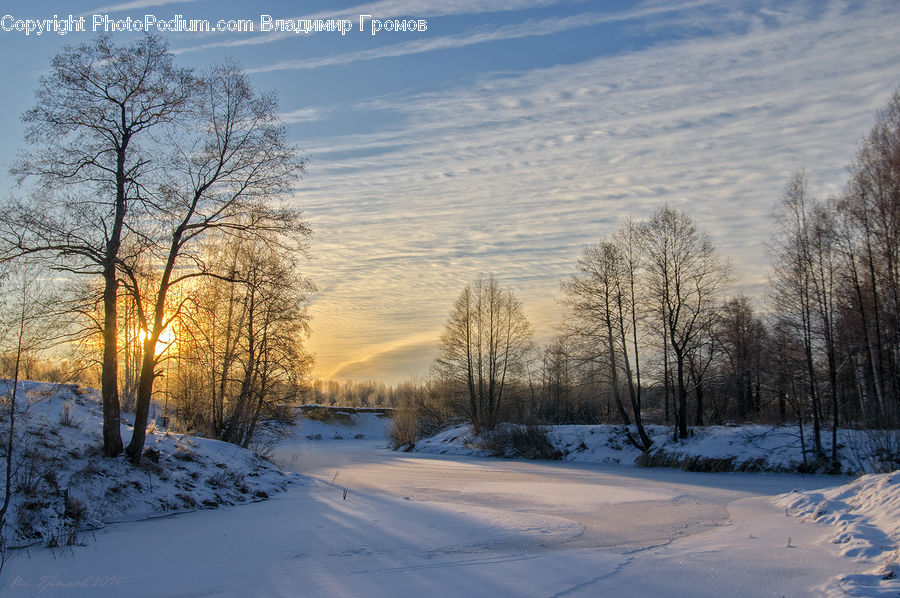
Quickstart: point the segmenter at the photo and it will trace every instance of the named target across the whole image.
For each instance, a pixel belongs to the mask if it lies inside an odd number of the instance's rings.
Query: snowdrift
[[[804,521],[827,525],[834,528],[832,542],[838,545],[841,553],[860,562],[877,562],[879,566],[835,578],[825,587],[825,593],[830,596],[863,595],[896,596],[900,591],[900,552],[897,548],[900,537],[900,471],[888,474],[866,475],[846,485],[820,491],[794,492],[776,497],[774,502],[785,509],[785,515],[800,517]]]
[[[252,453],[228,443],[152,429],[148,431],[145,457],[139,467],[132,466],[124,458],[108,459],[101,456],[102,409],[98,391],[75,385],[60,385],[25,381],[18,384],[12,501],[7,513],[3,532],[8,544],[18,546],[37,544],[56,546],[77,542],[79,531],[99,527],[106,523],[152,517],[175,512],[262,500],[286,488],[288,483],[303,481],[300,476],[283,474],[273,465]],[[0,434],[5,436],[7,428],[6,409],[0,409],[3,414]],[[131,429],[123,423],[122,434],[126,443],[130,437]],[[12,382],[0,383],[0,391],[7,396]]]

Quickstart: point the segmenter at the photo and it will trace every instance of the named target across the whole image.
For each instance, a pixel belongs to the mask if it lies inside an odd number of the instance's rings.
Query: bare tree
[[[735,399],[737,415],[743,420],[758,413],[761,407],[761,390],[766,346],[768,334],[765,324],[756,314],[750,299],[741,295],[730,299],[725,303],[715,330],[717,344],[724,356],[724,374],[726,391]]]
[[[836,234],[833,211],[827,203],[817,202],[813,207],[811,216],[810,251],[812,274],[812,287],[815,299],[814,305],[818,324],[817,329],[824,347],[828,376],[828,387],[831,398],[832,424],[831,437],[832,443],[831,466],[833,471],[839,471],[837,433],[840,398],[839,393],[835,320],[836,316],[836,288],[839,266],[836,245]]]
[[[687,437],[687,402],[688,392],[687,367],[689,354],[703,334],[713,323],[720,305],[718,296],[729,282],[729,268],[718,256],[708,236],[698,231],[696,225],[684,212],[668,207],[660,207],[641,227],[641,234],[646,260],[647,281],[651,304],[661,305],[662,321],[668,343],[674,355],[677,394],[676,433],[681,438]]]
[[[241,369],[221,435],[222,439],[246,447],[250,444],[264,410],[278,402],[288,402],[295,398],[311,365],[311,358],[303,349],[302,341],[308,332],[306,302],[312,286],[301,277],[292,254],[276,250],[258,240],[251,240],[242,247],[243,274],[239,286],[240,310],[244,314],[239,341],[242,349],[239,358]]]
[[[22,180],[29,178],[36,182],[32,201],[5,207],[0,224],[8,255],[40,253],[53,259],[56,267],[69,273],[102,277],[103,316],[102,320],[103,352],[101,381],[104,413],[103,434],[104,454],[112,457],[122,452],[117,373],[118,346],[117,309],[120,268],[123,261],[123,239],[129,229],[127,218],[134,213],[149,181],[159,174],[159,150],[150,132],[184,117],[186,104],[194,88],[194,80],[187,71],[175,67],[165,43],[156,37],[146,36],[127,46],[114,45],[109,37],[101,37],[93,43],[67,47],[53,59],[49,73],[41,78],[34,108],[25,113],[26,141],[37,149],[24,153],[12,172]],[[131,247],[140,251],[140,242]]]
[[[454,304],[440,339],[440,354],[435,363],[436,370],[444,378],[465,386],[469,401],[469,413],[472,425],[476,433],[493,430],[497,425],[501,407],[512,382],[525,373],[527,357],[532,347],[532,330],[520,302],[510,290],[502,288],[492,274],[487,279],[480,277],[466,286]]]
[[[262,244],[302,251],[309,232],[299,209],[280,204],[279,200],[299,178],[305,165],[296,148],[286,141],[286,131],[278,119],[277,100],[273,94],[258,94],[235,63],[226,63],[212,69],[201,78],[199,92],[189,105],[198,123],[194,135],[176,130],[169,144],[175,150],[171,160],[178,174],[144,201],[150,224],[142,230],[161,231],[153,246],[160,250],[157,282],[151,298],[141,296],[139,273],[126,266],[129,290],[137,296],[138,316],[146,333],[136,402],[134,432],[126,452],[132,461],[139,461],[142,452],[158,358],[156,349],[160,336],[177,314],[178,307],[167,313],[167,299],[172,286],[199,276],[229,277],[234,275],[202,260],[202,240],[215,231],[234,236],[242,236]]]
[[[567,303],[571,306],[576,322],[573,333],[589,341],[586,346],[593,346],[592,355],[605,357],[609,374],[610,385],[617,411],[626,427],[632,425],[632,419],[624,405],[620,380],[620,369],[624,376],[628,387],[634,421],[638,435],[636,439],[630,430],[627,436],[632,445],[647,451],[652,443],[643,427],[640,398],[640,381],[632,367],[632,358],[638,363],[636,297],[636,256],[629,252],[633,244],[606,241],[586,248],[578,263],[578,271],[565,286]]]
[[[865,256],[871,256],[871,240],[868,224],[868,216],[855,205],[855,198],[849,192],[835,204],[835,238],[836,250],[841,254],[844,284],[852,288],[851,297],[847,301],[858,321],[848,327],[847,337],[856,337],[849,352],[855,360],[858,380],[860,417],[865,421],[870,412],[869,405],[870,388],[874,391],[877,421],[886,424],[887,412],[884,397],[884,386],[882,333],[878,325],[881,319],[878,310],[879,301],[877,297],[878,285],[874,276],[874,262]]]
[[[4,464],[3,493],[0,505],[0,572],[8,556],[5,545],[4,526],[13,495],[13,487],[16,483],[17,457],[21,458],[21,437],[17,429],[18,418],[27,413],[28,401],[22,402],[19,394],[26,362],[30,360],[57,337],[53,330],[59,323],[54,314],[47,309],[47,304],[53,304],[55,298],[52,287],[41,276],[41,269],[29,260],[21,260],[3,272],[4,286],[0,311],[0,343],[4,352],[12,357],[10,379],[4,380],[5,393],[0,402],[6,409],[0,413],[0,420],[4,420],[5,427],[0,433],[0,452]]]
[[[807,390],[812,412],[814,443],[814,448],[817,458],[824,458],[824,451],[821,439],[822,406],[814,358],[815,326],[815,295],[810,215],[813,201],[808,195],[806,178],[804,172],[798,172],[789,181],[782,199],[773,217],[776,227],[771,244],[774,272],[772,283],[773,301],[779,315],[782,330],[792,330],[803,346]]]
[[[537,397],[532,393],[531,415],[539,413],[543,418],[556,424],[575,423],[588,414],[584,404],[576,404],[578,394],[576,390],[576,375],[578,367],[578,359],[575,354],[577,350],[571,334],[561,333],[551,340],[543,349],[540,367],[540,386],[542,393],[541,410],[535,405]]]
[[[850,244],[843,247],[852,267],[856,255],[860,264],[858,277],[859,281],[858,307],[862,320],[869,326],[864,326],[874,387],[879,409],[883,415],[896,414],[898,406],[896,401],[886,402],[885,397],[897,397],[900,386],[900,255],[900,91],[895,91],[885,109],[878,113],[875,125],[864,139],[850,168],[850,177],[845,196],[838,211],[846,215],[852,228]]]
[[[13,469],[15,460],[16,438],[16,412],[21,358],[23,351],[28,300],[27,295],[27,285],[23,283],[20,300],[19,313],[19,324],[16,339],[16,357],[12,387],[7,393],[6,398],[8,424],[6,431],[5,445],[3,449],[5,471],[3,500],[0,506],[0,572],[7,559],[7,549],[4,529],[6,514],[11,503],[13,478]]]
[[[642,291],[639,278],[643,272],[645,258],[642,252],[639,226],[632,218],[628,216],[614,235],[614,241],[621,250],[623,275],[617,284],[617,309],[623,361],[635,423],[641,443],[641,450],[649,450],[652,443],[643,426],[642,400],[643,388],[641,373],[639,321],[645,308],[640,305],[642,301],[639,295]]]

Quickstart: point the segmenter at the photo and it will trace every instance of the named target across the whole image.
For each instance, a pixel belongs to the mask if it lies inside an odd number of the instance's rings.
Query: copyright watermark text
[[[10,14],[0,15],[0,32],[19,33],[29,36],[52,34],[63,36],[73,33],[123,33],[127,32],[174,33],[238,33],[269,32],[307,34],[326,32],[336,32],[344,36],[356,30],[374,35],[384,32],[396,33],[428,31],[428,24],[426,19],[377,19],[370,15],[359,15],[358,23],[350,19],[296,19],[278,18],[264,13],[255,19],[190,19],[178,14],[166,19],[149,14],[137,17],[114,18],[107,14],[94,14],[89,16],[59,15],[54,14],[50,19],[23,18]]]
[[[49,589],[60,588],[112,588],[119,587],[124,578],[119,576],[96,576],[92,575],[79,579],[63,579],[56,575],[50,575],[48,576],[43,576],[36,582],[24,580],[21,576],[17,576],[11,583],[11,588],[26,588],[35,591],[36,594],[40,594]]]

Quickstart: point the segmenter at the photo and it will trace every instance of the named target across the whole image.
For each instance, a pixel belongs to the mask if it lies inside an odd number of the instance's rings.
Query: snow
[[[613,448],[618,438],[612,431],[602,442],[590,439],[602,431],[576,427],[557,430],[560,441],[573,442],[585,436],[586,450],[570,450],[568,462],[487,459],[469,454],[406,453],[387,450],[386,419],[354,412],[350,417],[301,422],[290,439],[275,449],[273,459],[284,468],[303,473],[308,483],[291,485],[268,500],[148,520],[109,524],[68,548],[16,550],[0,576],[0,594],[7,596],[385,596],[647,596],[747,598],[761,596],[881,595],[898,590],[873,572],[884,571],[885,552],[895,545],[900,517],[894,476],[866,476],[856,481],[834,476],[761,473],[702,473],[591,462],[586,458],[628,460],[630,447]],[[431,444],[436,449],[468,451],[458,429]],[[706,438],[704,451],[725,453],[729,436],[723,433]],[[831,540],[850,529],[855,536],[840,544]],[[847,551],[861,537],[869,542],[864,549]]]
[[[268,501],[148,521],[107,526],[85,545],[51,555],[45,549],[8,562],[1,592],[11,596],[32,596],[43,580],[46,596],[391,596],[647,596],[815,596],[815,588],[845,564],[824,538],[824,531],[785,515],[768,501],[800,480],[813,488],[833,481],[829,478],[757,474],[706,474],[562,463],[538,463],[404,454],[377,448],[375,439],[328,443],[299,439],[293,448],[281,447],[279,458],[288,460],[299,445],[320,465],[300,460],[301,467],[317,481],[313,486],[294,487]],[[326,461],[335,452],[338,466]]]
[[[298,425],[293,437],[300,437],[306,440],[351,440],[372,439],[386,441],[391,423],[390,417],[385,415],[385,411],[380,409],[343,408],[328,408],[307,405],[297,408],[296,413]],[[316,412],[326,414],[318,419],[312,419],[303,416],[303,411],[314,408]]]
[[[694,427],[690,439],[672,441],[672,426],[651,425],[645,428],[653,441],[651,452],[654,461],[690,469],[703,469],[702,460],[722,460],[719,464],[705,464],[716,469],[746,471],[798,471],[803,464],[803,455],[797,427],[755,425]],[[544,427],[550,441],[562,454],[562,460],[571,462],[634,465],[641,452],[626,441],[624,427],[613,425],[559,425]],[[889,471],[899,467],[900,445],[897,431],[865,431],[840,429],[838,439],[842,468],[845,473],[867,473]],[[489,451],[485,450],[468,425],[459,425],[416,443],[412,452],[468,456],[489,456]],[[805,431],[807,447],[811,446],[811,431]],[[825,444],[826,452],[830,457],[830,442]]]
[[[24,381],[19,384],[17,395],[17,447],[15,455],[21,474],[13,489],[12,502],[6,516],[5,536],[10,545],[63,544],[72,538],[73,524],[82,530],[100,527],[111,522],[141,519],[169,513],[259,500],[285,489],[290,481],[301,483],[303,479],[299,475],[285,476],[277,467],[253,454],[232,444],[159,430],[150,430],[144,447],[158,452],[158,459],[145,457],[139,467],[131,466],[124,458],[106,459],[100,456],[102,411],[98,391],[78,386]],[[131,438],[131,428],[123,423],[121,431],[125,443]]]
[[[877,563],[873,566],[860,568],[858,573],[838,576],[827,587],[827,595],[840,596],[849,594],[862,595],[900,595],[900,551],[896,550],[900,537],[900,471],[889,474],[866,475],[846,485],[815,492],[794,492],[777,497],[775,503],[785,508],[785,512],[809,522],[831,526],[831,540],[839,549],[840,553],[861,563]]]

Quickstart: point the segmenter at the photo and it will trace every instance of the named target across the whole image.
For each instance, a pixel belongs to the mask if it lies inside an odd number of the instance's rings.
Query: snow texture
[[[9,545],[18,546],[38,544],[59,546],[78,541],[79,530],[95,529],[108,523],[148,518],[180,511],[208,508],[260,500],[285,489],[290,482],[301,483],[304,479],[297,475],[285,475],[277,467],[254,454],[232,444],[150,428],[145,444],[145,456],[137,468],[122,458],[108,459],[101,456],[102,409],[98,391],[78,386],[23,381],[19,383],[16,402],[15,466],[18,471],[3,531]],[[121,431],[125,443],[131,438],[131,428],[123,423]],[[7,408],[3,408],[2,435],[7,433]],[[5,396],[8,401],[11,382],[6,382]]]
[[[878,563],[873,567],[861,566],[859,572],[838,576],[825,587],[828,596],[860,595],[897,596],[900,592],[900,552],[897,547],[900,540],[900,471],[888,474],[866,475],[848,484],[820,491],[794,492],[777,497],[774,502],[784,508],[786,514],[798,517],[803,521],[827,525],[833,528],[832,542],[838,546],[841,554],[864,563]]]
[[[3,596],[177,597],[186,596],[346,596],[387,597],[405,596],[640,597],[743,598],[820,595],[819,585],[846,569],[847,560],[825,538],[825,530],[785,516],[770,499],[798,484],[819,489],[835,478],[776,474],[712,474],[575,463],[521,461],[407,454],[384,449],[384,440],[313,441],[301,435],[275,450],[279,463],[293,463],[315,483],[291,488],[265,502],[108,526],[85,544],[61,551],[34,549],[7,562],[0,585]]]
[[[269,479],[273,490],[284,486],[285,477],[268,463],[256,478],[252,467],[240,467],[258,459],[232,446],[194,438],[188,448],[196,457],[183,462],[173,456],[188,440],[156,433],[151,438],[169,479],[139,470],[144,493],[130,493],[120,501],[118,520],[71,547],[14,551],[0,578],[0,594],[12,596],[351,596],[619,596],[713,597],[895,595],[895,545],[900,529],[900,474],[864,477],[834,489],[848,477],[760,473],[702,473],[615,465],[616,460],[631,466],[639,451],[625,444],[617,427],[569,426],[550,428],[548,434],[570,462],[484,459],[465,427],[449,430],[417,447],[456,455],[412,454],[387,450],[387,420],[375,413],[352,413],[345,416],[305,418],[272,454],[278,464],[306,475],[270,500],[133,522],[138,515],[172,513],[148,501],[150,488],[173,501],[172,481],[196,471],[201,483],[225,467],[259,483]],[[95,393],[65,386],[48,397],[30,387],[29,420],[54,432],[79,450],[59,480],[88,465],[83,454],[99,442]],[[692,442],[678,444],[684,455],[770,457],[773,463],[790,463],[799,453],[777,455],[780,438],[776,428],[698,430]],[[128,463],[113,459],[112,482],[128,475]],[[95,474],[87,487],[101,490],[106,501],[105,476]],[[655,439],[665,447],[668,429],[652,429]],[[69,425],[62,425],[64,405],[69,404]],[[192,492],[215,492],[198,482]]]

